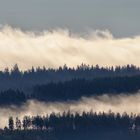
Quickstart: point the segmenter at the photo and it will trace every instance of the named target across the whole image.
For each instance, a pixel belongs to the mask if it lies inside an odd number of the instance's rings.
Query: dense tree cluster
[[[29,93],[32,89],[32,87],[38,84],[44,84],[52,82],[66,81],[74,79],[90,79],[102,77],[106,77],[125,76],[129,76],[140,75],[140,68],[133,65],[120,66],[112,67],[99,67],[98,65],[94,66],[90,66],[85,64],[81,64],[80,66],[77,66],[77,68],[70,68],[65,65],[62,67],[57,68],[59,69],[45,68],[47,67],[39,68],[41,67],[36,68],[32,67],[33,68],[25,71],[20,71],[18,67],[18,65],[15,65],[12,70],[9,70],[7,67],[4,71],[0,71],[0,92],[1,90],[14,89],[19,89],[25,91]]]
[[[131,93],[136,92],[140,89],[140,76],[133,76],[129,77],[115,77],[101,78],[97,78],[92,80],[78,79],[74,79],[70,81],[61,82],[55,83],[51,83],[44,85],[39,85],[35,86],[32,94],[31,95],[32,99],[35,99],[43,101],[58,100],[64,100],[77,99],[83,96],[92,96],[101,95],[106,93],[111,94],[118,94],[123,93],[127,94]]]
[[[16,105],[20,105],[24,103],[28,100],[28,97],[25,95],[26,94],[18,90],[14,90],[8,89],[10,90],[2,91],[0,93],[0,106]]]
[[[12,70],[6,69],[4,71],[0,71],[0,106],[21,105],[27,101],[33,99],[46,102],[51,101],[59,101],[76,100],[84,96],[96,96],[106,94],[106,93],[114,95],[123,93],[126,94],[132,94],[139,91],[140,87],[140,68],[132,65],[128,65],[123,67],[118,66],[114,68],[112,67],[108,67],[104,68],[97,65],[95,67],[83,64],[74,68],[69,68],[65,65],[57,69],[35,68],[22,72],[21,72],[16,64]],[[119,113],[115,114],[110,111],[109,113],[84,112],[81,114],[77,113],[73,114],[69,111],[62,114],[58,113],[58,114],[53,113],[49,115],[43,116],[26,116],[22,119],[10,117],[9,119],[8,126],[4,130],[0,129],[0,139],[3,140],[64,140],[78,140],[76,139],[85,140],[91,140],[94,138],[99,140],[102,139],[109,139],[104,137],[107,135],[111,139],[117,140],[120,139],[125,139],[129,140],[132,135],[132,139],[139,139],[140,135],[140,115],[135,115],[133,114],[129,115],[125,113],[121,115]]]
[[[123,114],[116,113],[116,114],[110,111],[108,113],[102,112],[97,113],[92,111],[88,112],[83,112],[82,114],[76,113],[74,114],[69,111],[67,112],[63,112],[62,114],[58,113],[57,114],[53,113],[49,115],[43,116],[24,116],[23,119],[16,118],[10,117],[9,119],[8,126],[6,127],[2,130],[0,130],[0,139],[3,140],[26,140],[24,139],[31,140],[67,140],[78,140],[76,139],[85,140],[91,140],[95,139],[102,140],[106,139],[123,140],[125,139],[130,140],[139,140],[140,134],[140,115],[136,115],[134,114],[128,115],[128,114],[124,112]]]
[[[140,127],[140,116],[138,115],[133,114],[129,115],[128,114],[124,112],[122,115],[118,113],[116,114],[110,111],[107,113],[102,112],[97,113],[92,111],[86,113],[86,112],[81,113],[83,114],[76,113],[74,114],[69,111],[67,112],[63,112],[62,114],[58,113],[58,114],[53,113],[49,115],[43,116],[24,116],[23,120],[16,118],[15,123],[12,117],[9,118],[9,124],[7,129],[12,130],[10,131],[17,130],[45,130],[49,132],[50,131],[56,131],[61,133],[74,131],[79,132],[92,132],[101,131],[99,132],[116,131],[122,132],[129,131],[139,131]]]
[[[1,91],[0,94],[0,105],[19,105],[26,102],[28,100],[30,100],[34,99],[40,101],[48,102],[49,101],[60,101],[75,100],[79,99],[83,96],[89,97],[92,96],[97,96],[105,94],[115,95],[120,94],[132,94],[138,92],[140,88],[140,76],[135,76],[127,77],[129,76],[124,76],[122,77],[114,77],[98,78],[90,80],[80,79],[74,79],[69,81],[53,83],[55,82],[53,82],[43,85],[37,85],[33,87],[33,91],[28,94],[19,90],[14,90],[10,89],[5,91]]]

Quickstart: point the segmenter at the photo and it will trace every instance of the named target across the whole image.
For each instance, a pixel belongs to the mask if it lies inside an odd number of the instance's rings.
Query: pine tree
[[[14,122],[13,117],[9,117],[9,130],[12,130],[10,131],[14,130]]]

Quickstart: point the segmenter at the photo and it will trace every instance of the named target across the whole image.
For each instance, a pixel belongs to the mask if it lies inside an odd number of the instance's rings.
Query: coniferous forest
[[[5,139],[6,139],[5,134],[7,137],[11,137],[11,139],[20,140],[22,140],[24,136],[27,139],[40,139],[44,140],[49,139],[68,139],[68,140],[72,139],[76,140],[77,138],[90,140],[94,138],[95,139],[99,139],[112,138],[116,140],[119,139],[125,138],[129,139],[136,138],[138,139],[140,135],[140,116],[135,114],[128,115],[125,111],[122,115],[118,113],[116,114],[110,111],[107,113],[101,112],[97,113],[92,111],[88,112],[84,112],[81,114],[77,113],[73,114],[69,111],[67,112],[63,112],[62,114],[58,113],[58,114],[53,113],[48,116],[49,115],[43,116],[24,116],[22,120],[21,121],[18,117],[14,120],[11,116],[9,119],[8,124],[9,125],[0,131],[0,138]]]
[[[107,94],[117,95],[123,93],[128,94],[132,94],[138,92],[140,88],[140,68],[133,65],[129,65],[121,67],[120,66],[112,67],[99,67],[98,65],[94,66],[96,67],[83,64],[74,68],[70,68],[65,65],[56,69],[44,68],[46,67],[40,68],[33,68],[24,72],[20,71],[17,65],[14,66],[12,70],[5,69],[5,71],[0,71],[0,105],[19,105],[29,100],[33,99],[41,101],[59,101],[76,100],[84,96],[90,97],[91,96],[96,96],[100,95]]]
[[[140,0],[0,0],[0,140],[140,140],[140,47]]]
[[[70,68],[65,65],[57,69],[45,68],[33,68],[29,70],[25,71],[20,71],[17,64],[14,66],[12,70],[6,69],[0,72],[0,108],[15,106],[19,107],[26,103],[26,102],[30,100],[34,100],[46,103],[49,102],[74,101],[78,100],[82,97],[93,97],[100,96],[106,94],[110,96],[123,94],[127,96],[128,95],[132,95],[139,92],[140,86],[140,68],[133,65],[110,67],[91,66],[83,64],[74,68]],[[140,115],[134,113],[128,114],[125,112],[122,114],[110,111],[108,113],[102,112],[95,112],[92,110],[89,112],[85,112],[81,113],[77,112],[74,113],[69,110],[68,112],[47,114],[43,116],[39,114],[35,116],[27,115],[22,118],[18,118],[18,113],[16,118],[9,116],[7,125],[0,130],[0,139],[5,140],[71,140],[71,139],[75,140],[79,139],[83,140],[102,139],[112,139],[116,140],[121,139],[139,139],[140,135]]]

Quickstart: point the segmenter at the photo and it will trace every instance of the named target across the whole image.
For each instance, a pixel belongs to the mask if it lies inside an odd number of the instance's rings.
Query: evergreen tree
[[[13,117],[9,117],[9,130],[12,130],[10,131],[14,130],[14,122]]]

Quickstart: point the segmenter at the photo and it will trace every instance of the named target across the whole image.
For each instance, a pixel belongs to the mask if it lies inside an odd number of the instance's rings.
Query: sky
[[[34,67],[43,66],[56,68],[65,64],[71,67],[75,67],[81,63],[85,63],[90,65],[111,66],[132,64],[140,66],[140,15],[139,17],[140,9],[140,0],[0,0],[0,70],[6,67],[11,68],[16,64],[18,64],[22,70],[28,69],[34,66]]]
[[[0,0],[0,70],[4,70],[6,67],[11,68],[17,63],[22,71],[23,70],[29,69],[33,66],[36,67],[41,66],[51,67],[55,68],[66,64],[71,67],[75,67],[81,63],[85,63],[90,65],[111,66],[132,64],[140,66],[140,4],[140,0]],[[108,110],[111,106],[111,110],[119,112],[124,111],[138,113],[140,106],[140,94],[132,96],[110,99],[106,95],[105,99],[110,100],[117,101],[115,105],[110,103],[104,103],[105,100],[99,102],[92,98],[90,100],[84,99],[78,102],[72,103],[72,107],[76,110],[89,108],[90,110],[91,103],[97,103],[96,110],[102,109],[103,110]],[[23,106],[20,110],[20,115],[24,115],[24,113],[34,113],[38,114],[35,109],[43,109],[42,111],[46,110],[39,104],[33,103],[28,106]],[[5,121],[5,117],[7,113],[11,113],[10,109],[0,108],[0,112],[3,114],[1,119],[4,124]],[[60,107],[70,107],[71,103],[66,104],[60,104]],[[55,109],[59,108],[58,104],[49,105]],[[32,105],[36,112],[30,112],[32,107]],[[21,111],[23,107],[26,112]],[[47,103],[47,109],[50,109]],[[127,106],[129,102],[129,109]],[[57,111],[61,111],[61,109]]]
[[[41,31],[60,28],[64,29],[68,29],[74,32],[83,34],[92,30],[102,30],[109,29],[115,37],[131,37],[140,34],[140,29],[139,27],[140,23],[140,19],[139,15],[140,11],[140,0],[0,0],[0,24],[3,25],[7,24],[15,28],[19,28],[23,30]]]

